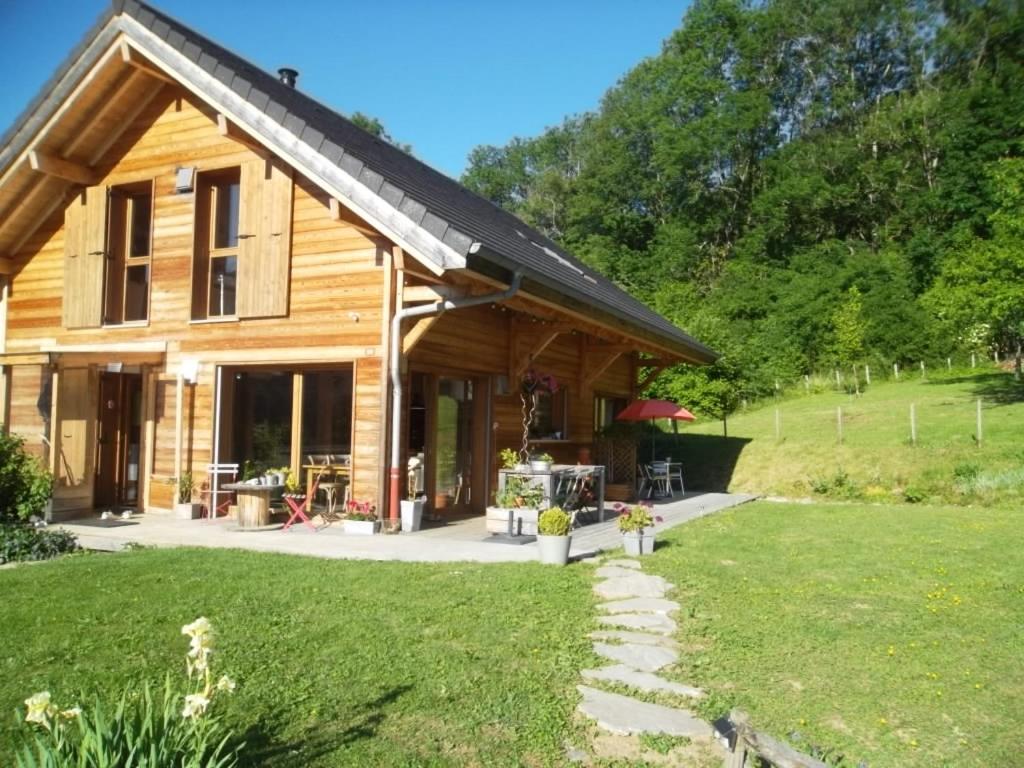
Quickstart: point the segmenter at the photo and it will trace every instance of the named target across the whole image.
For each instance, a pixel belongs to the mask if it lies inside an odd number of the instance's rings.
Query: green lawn
[[[728,440],[722,437],[722,423],[702,420],[688,427],[674,445],[668,435],[659,443],[659,453],[683,459],[689,484],[699,487],[712,487],[766,494],[804,497],[827,488],[827,496],[885,502],[908,500],[960,504],[1019,504],[1024,498],[1024,386],[1015,383],[1010,373],[989,370],[936,375],[925,381],[876,382],[860,396],[829,392],[807,395],[801,393],[736,414],[728,420]],[[983,400],[983,440],[980,449],[975,443],[977,398]],[[910,445],[910,404],[916,408],[918,444]],[[837,407],[843,410],[843,444],[838,443]],[[776,407],[780,415],[781,439],[776,439]]]
[[[88,700],[93,691],[112,692],[128,681],[143,677],[161,682],[166,671],[183,672],[187,639],[180,634],[180,626],[204,614],[218,630],[215,671],[235,677],[239,686],[226,711],[231,724],[248,736],[247,765],[276,766],[401,765],[560,765],[575,700],[579,668],[593,662],[588,639],[594,613],[589,568],[546,568],[539,565],[411,564],[334,561],[241,552],[183,549],[77,556],[53,562],[0,571],[4,646],[0,655],[0,764],[7,764],[13,737],[13,711],[29,694],[47,688],[61,705]]]
[[[1019,731],[1024,718],[1024,561],[1020,558],[1021,512],[940,507],[831,504],[807,505],[760,502],[723,512],[662,534],[660,547],[644,566],[676,583],[681,604],[679,639],[685,650],[675,677],[710,691],[704,714],[717,716],[736,705],[751,713],[755,726],[786,739],[805,750],[817,748],[844,766],[959,767],[1024,765],[1024,742]]]

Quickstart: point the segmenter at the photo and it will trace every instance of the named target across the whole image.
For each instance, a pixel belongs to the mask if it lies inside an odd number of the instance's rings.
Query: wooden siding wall
[[[590,386],[581,386],[581,371],[599,355],[591,348],[589,353],[583,346],[584,333],[560,334],[534,361],[532,366],[537,373],[552,374],[567,392],[567,436],[565,441],[539,441],[535,446],[552,454],[557,462],[577,464],[581,448],[591,446],[593,435],[594,394],[623,397],[630,397],[632,368],[629,354],[620,355]],[[431,327],[410,354],[410,364],[420,369],[508,376],[512,336],[512,313],[486,306],[450,312],[444,315]],[[508,395],[493,394],[492,419],[497,426],[493,429],[492,486],[498,467],[497,452],[506,447],[518,449],[521,443],[521,404],[518,381],[511,381]],[[528,322],[519,324],[520,347],[526,349],[543,337],[549,325]],[[601,344],[596,340],[588,339],[588,344]]]
[[[199,482],[212,454],[214,365],[229,356],[231,364],[273,364],[276,354],[288,359],[304,349],[309,363],[356,362],[355,405],[356,444],[354,495],[380,501],[380,475],[381,337],[384,254],[392,245],[363,222],[344,212],[340,220],[331,219],[328,197],[307,180],[295,174],[291,236],[289,316],[225,322],[191,323],[194,195],[174,192],[175,167],[194,164],[201,171],[241,165],[258,155],[218,132],[215,115],[184,92],[169,87],[138,116],[132,127],[108,152],[102,185],[154,180],[154,217],[150,308],[148,324],[67,330],[62,321],[62,298],[74,289],[64,285],[64,211],[59,209],[16,255],[8,309],[7,353],[39,352],[41,344],[69,345],[167,341],[166,360],[162,363],[155,405],[152,504],[165,506],[170,498],[165,480],[172,474],[175,424],[174,378],[183,357],[200,360],[199,383],[184,387],[191,406],[186,407],[185,463]],[[44,426],[36,406],[43,369],[39,366],[13,366],[11,380],[11,429],[25,436],[32,450],[45,455],[39,435]],[[299,367],[292,360],[278,367]]]

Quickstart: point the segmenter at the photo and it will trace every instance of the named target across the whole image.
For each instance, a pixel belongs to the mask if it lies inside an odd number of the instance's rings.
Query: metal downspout
[[[391,428],[389,490],[389,519],[393,522],[399,519],[401,475],[400,459],[401,423],[403,396],[401,370],[401,354],[402,346],[401,323],[408,318],[436,315],[448,311],[507,300],[519,291],[523,273],[516,271],[508,287],[503,291],[480,296],[443,300],[433,304],[401,309],[396,312],[391,321],[390,375],[392,387]]]

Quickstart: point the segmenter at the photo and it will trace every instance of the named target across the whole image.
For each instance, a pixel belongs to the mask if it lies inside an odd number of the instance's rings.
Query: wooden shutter
[[[108,193],[106,187],[89,187],[73,200],[65,212],[65,257],[63,303],[63,321],[66,328],[86,328],[99,327],[102,323],[104,277],[106,262],[106,248]]]
[[[284,316],[288,313],[292,206],[293,189],[291,168],[275,159],[260,158],[243,164],[241,171],[241,200],[239,220],[239,243],[237,313],[242,318]]]

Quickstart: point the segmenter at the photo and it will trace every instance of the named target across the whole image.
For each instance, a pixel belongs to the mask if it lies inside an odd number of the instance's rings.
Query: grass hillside
[[[966,504],[1010,503],[1024,499],[1024,389],[1009,373],[990,369],[982,372],[962,371],[920,379],[874,383],[858,396],[837,392],[797,394],[738,413],[729,419],[727,439],[721,422],[697,421],[676,438],[668,435],[659,440],[657,451],[683,460],[688,486],[801,497],[818,495],[832,498]],[[983,442],[976,444],[976,400],[982,399]],[[917,443],[911,444],[910,405],[916,410]],[[838,440],[837,411],[842,408],[843,442]],[[776,438],[776,408],[781,436]]]

